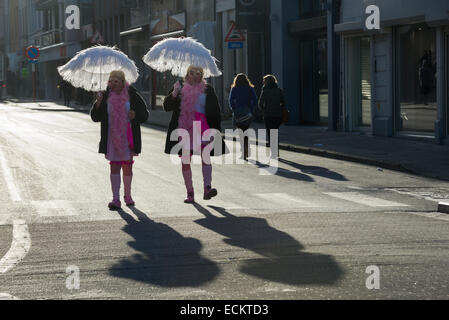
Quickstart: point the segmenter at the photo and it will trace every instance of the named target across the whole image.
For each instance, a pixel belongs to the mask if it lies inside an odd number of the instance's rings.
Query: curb
[[[406,173],[418,175],[418,173],[399,164],[377,160],[351,155],[341,153],[333,151],[324,150],[313,148],[297,146],[297,145],[286,144],[280,143],[279,149],[289,151],[307,154],[329,158],[338,160],[342,160],[364,164],[379,167],[385,169],[403,172]]]
[[[441,213],[449,214],[449,203],[441,202],[439,203],[438,204],[438,212]]]
[[[413,170],[407,168],[400,164],[377,160],[351,155],[341,153],[333,151],[324,150],[320,149],[295,145],[284,143],[279,143],[279,150],[283,150],[293,152],[306,154],[328,158],[337,160],[341,160],[373,166],[375,166],[379,168],[402,172],[415,175],[422,175]],[[232,136],[226,136],[226,138],[232,139]]]

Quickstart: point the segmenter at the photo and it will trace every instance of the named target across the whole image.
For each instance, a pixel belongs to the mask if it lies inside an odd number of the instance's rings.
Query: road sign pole
[[[32,65],[32,79],[33,95],[33,101],[36,102],[36,82],[35,69],[36,67],[34,63]]]

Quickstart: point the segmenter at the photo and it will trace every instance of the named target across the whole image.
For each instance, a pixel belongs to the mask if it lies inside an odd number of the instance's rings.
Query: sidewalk
[[[328,131],[327,127],[301,126],[288,126],[282,125],[279,131],[280,150],[287,150],[365,164],[387,169],[395,170],[432,178],[449,181],[449,145],[437,145],[432,142],[423,142],[400,138],[386,138],[360,134]],[[167,129],[172,114],[159,110],[150,110],[150,114],[147,124]],[[64,105],[62,101],[49,102],[41,101],[35,101],[43,107],[55,107]],[[71,108],[86,112],[90,110],[90,105],[81,106],[71,102]],[[228,119],[222,122],[223,130],[232,128],[232,121]],[[264,123],[253,122],[252,129],[264,129]],[[17,102],[11,99],[10,102]]]

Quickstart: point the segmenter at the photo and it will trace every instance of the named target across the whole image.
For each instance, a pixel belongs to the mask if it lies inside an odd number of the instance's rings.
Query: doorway
[[[328,65],[327,42],[326,38],[319,37],[314,39],[310,38],[301,40],[300,45],[300,102],[301,106],[300,115],[300,122],[306,124],[327,126],[328,120]]]
[[[358,37],[356,38],[347,38],[345,42],[346,46],[346,51],[345,64],[346,68],[345,73],[345,97],[347,130],[352,131],[366,130],[367,128],[371,128],[372,121],[371,102],[371,89],[372,85],[371,74],[371,37]]]

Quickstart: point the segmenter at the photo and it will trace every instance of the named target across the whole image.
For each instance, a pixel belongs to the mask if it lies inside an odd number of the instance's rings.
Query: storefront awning
[[[81,49],[81,44],[78,42],[64,42],[52,45],[40,48],[39,47],[40,53],[39,62],[45,62],[52,61],[74,57]]]
[[[317,17],[308,19],[303,19],[292,22],[288,25],[290,33],[295,34],[313,33],[323,31],[325,31],[327,27],[327,16],[319,16],[321,17]]]
[[[145,25],[137,26],[127,30],[120,32],[120,37],[128,36],[132,35],[146,31],[147,33],[149,30],[149,24],[147,24]]]
[[[185,35],[185,31],[183,30],[179,30],[177,31],[161,34],[155,35],[150,38],[152,40],[157,40],[165,38],[174,37]]]

